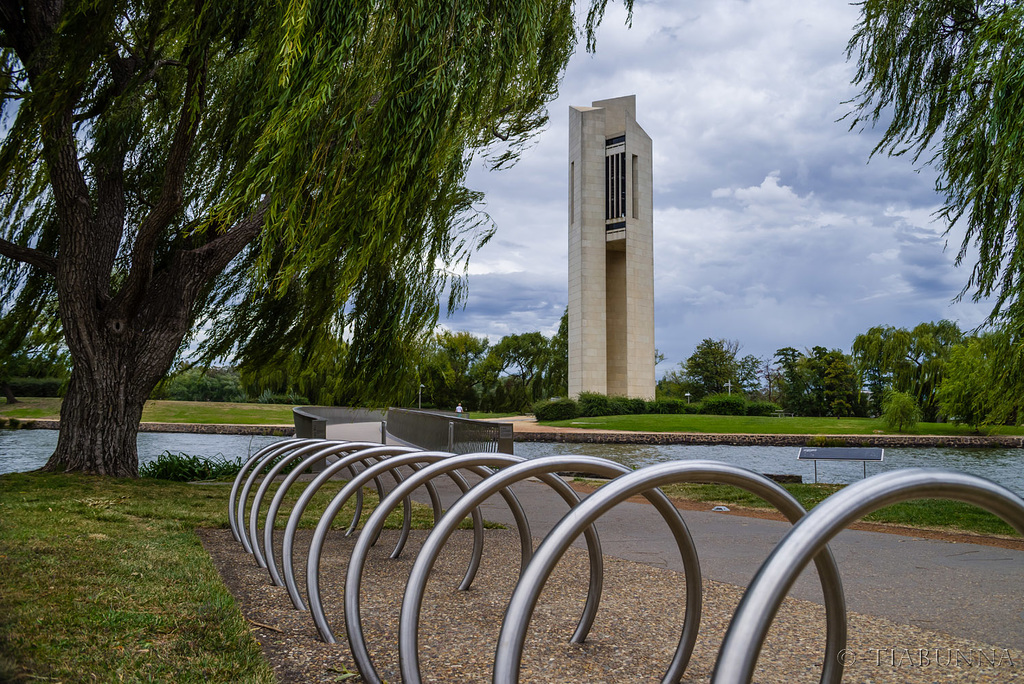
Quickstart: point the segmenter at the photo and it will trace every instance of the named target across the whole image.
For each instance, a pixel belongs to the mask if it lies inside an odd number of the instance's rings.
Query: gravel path
[[[670,660],[681,631],[685,593],[682,574],[606,556],[605,588],[600,611],[587,643],[578,647],[568,642],[585,600],[587,569],[586,552],[573,548],[555,570],[533,618],[522,665],[521,682],[658,682]],[[282,682],[358,682],[343,625],[342,591],[347,560],[354,541],[338,534],[330,539],[323,558],[321,577],[326,612],[339,643],[331,646],[320,641],[308,612],[294,611],[284,589],[270,585],[268,571],[259,569],[227,530],[199,530],[200,538],[246,617],[253,623],[254,633]],[[448,543],[428,586],[420,627],[420,657],[424,682],[490,682],[494,650],[505,606],[519,573],[518,538],[511,530],[488,530],[483,564],[471,591],[456,591],[469,556],[470,533],[457,532]],[[846,682],[1024,682],[1024,654],[869,616],[850,614]],[[398,682],[397,623],[401,597],[416,551],[427,532],[414,532],[402,559],[386,558],[397,532],[385,532],[369,559],[363,582],[363,627],[377,670],[386,682]],[[824,609],[815,603],[788,598],[773,625],[759,660],[755,682],[792,684],[818,681],[824,644]],[[704,611],[698,643],[683,682],[708,682],[722,637],[743,589],[734,585],[704,581]],[[304,570],[308,531],[298,539],[296,567]]]

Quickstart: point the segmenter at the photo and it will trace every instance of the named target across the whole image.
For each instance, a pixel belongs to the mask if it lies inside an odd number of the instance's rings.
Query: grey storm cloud
[[[932,215],[942,204],[931,168],[916,169],[906,158],[870,157],[881,131],[848,129],[849,100],[856,94],[844,50],[857,20],[857,6],[825,0],[796,3],[786,0],[654,0],[636,3],[632,29],[625,28],[622,7],[610,4],[593,56],[581,50],[571,60],[556,100],[549,106],[550,123],[514,168],[490,173],[478,162],[470,169],[469,186],[485,191],[484,207],[498,228],[495,238],[471,259],[468,304],[443,324],[497,339],[505,334],[535,330],[554,333],[567,300],[567,107],[627,94],[637,94],[637,120],[653,138],[655,190],[655,291],[656,345],[668,358],[661,370],[687,357],[704,337],[740,340],[745,354],[769,355],[782,346],[805,348],[818,345],[848,349],[854,336],[877,324],[908,326],[943,318],[960,320],[965,328],[978,324],[987,312],[986,303],[952,302],[969,275],[969,267],[953,268],[959,238],[951,234],[950,246]]]

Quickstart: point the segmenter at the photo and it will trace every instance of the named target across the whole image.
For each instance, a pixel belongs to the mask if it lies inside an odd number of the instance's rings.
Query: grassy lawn
[[[227,528],[228,486],[182,484],[156,480],[114,480],[83,476],[39,474],[0,475],[0,682],[61,681],[147,681],[212,683],[276,681],[249,628],[193,531],[199,527]],[[319,493],[304,518],[304,527],[312,527],[337,487]],[[429,527],[431,518],[428,507],[415,507],[414,526]],[[376,501],[373,491],[366,489],[368,513]],[[389,527],[401,525],[400,511],[389,520]],[[351,508],[338,517],[345,525],[351,520]]]
[[[514,417],[523,414],[516,412],[465,412],[463,416],[471,419],[488,421],[499,418]]]
[[[274,404],[213,402],[195,402],[152,400],[146,403],[142,418],[144,422],[263,425],[293,424],[292,405]],[[9,405],[0,400],[0,418],[33,419],[59,419],[61,398],[23,398],[16,404]],[[473,412],[464,415],[473,419],[488,420],[519,415],[515,413],[495,413]]]
[[[274,404],[212,402],[192,402],[153,400],[146,402],[142,418],[144,422],[191,423],[210,424],[281,424],[292,425],[292,405]],[[0,417],[24,419],[58,419],[61,402],[60,398],[26,398],[13,405],[0,404]]]
[[[723,416],[692,414],[675,414],[661,415],[649,414],[580,418],[564,421],[544,422],[547,426],[652,432],[682,432],[744,434],[859,434],[891,433],[885,429],[881,419],[857,418],[766,417],[750,416]],[[979,434],[969,427],[946,423],[921,423],[904,434],[929,435],[968,435]],[[980,434],[1024,435],[1024,427],[999,426]]]
[[[927,499],[903,502],[881,509],[864,518],[865,521],[893,524],[907,527],[970,532],[988,535],[1020,536],[1013,528],[996,516],[975,506],[955,501]],[[679,484],[662,487],[664,493],[673,498],[707,503],[709,507],[720,504],[728,506],[775,510],[774,506],[745,490],[728,485],[710,484]],[[798,500],[805,509],[810,510],[828,496],[841,489],[846,485],[830,484],[808,484],[782,484],[784,488]]]

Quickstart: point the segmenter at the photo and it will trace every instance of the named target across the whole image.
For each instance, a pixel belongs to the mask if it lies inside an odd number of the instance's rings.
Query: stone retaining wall
[[[810,435],[776,434],[659,433],[645,432],[567,431],[517,432],[513,435],[516,442],[546,442],[667,445],[672,444],[753,446],[834,446],[894,448],[907,447],[999,448],[1024,448],[1024,436],[938,436],[916,435]],[[139,432],[288,436],[294,436],[294,427],[286,425],[245,425],[166,423],[140,423]],[[59,420],[18,420],[19,429],[59,429]],[[0,419],[0,428],[11,427],[8,420]]]
[[[515,432],[515,442],[545,442],[667,445],[672,444],[758,446],[833,446],[894,448],[903,447],[1013,448],[1024,448],[1024,436],[936,436],[914,435],[833,435],[684,433],[551,431],[547,432]]]

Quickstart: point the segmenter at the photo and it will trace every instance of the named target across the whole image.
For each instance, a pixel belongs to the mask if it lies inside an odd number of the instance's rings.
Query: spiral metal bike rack
[[[323,546],[333,518],[350,495],[350,489],[359,487],[365,479],[384,469],[396,469],[406,465],[417,466],[427,463],[439,463],[450,464],[458,458],[443,452],[425,452],[393,459],[370,468],[355,479],[335,497],[322,516],[311,542],[307,565],[307,583],[312,617],[323,639],[333,644],[335,640],[326,618],[319,592],[319,567]],[[368,520],[356,545],[367,549],[375,543],[386,519],[400,500],[404,501],[415,488],[424,484],[429,486],[434,477],[443,473],[448,475],[463,494],[470,489],[469,484],[457,469],[457,465],[440,471],[429,466],[417,471],[394,490],[378,506]],[[483,521],[478,509],[471,510],[474,526],[474,543],[470,562],[460,588],[464,590],[469,588],[480,565],[483,547]],[[503,496],[513,515],[519,530],[522,555],[527,559],[532,547],[528,523],[520,502],[511,492],[504,492]],[[408,538],[409,526],[404,524],[402,533],[390,557],[398,558]],[[491,476],[492,471],[482,466],[465,466],[461,468],[484,478]],[[350,641],[354,632],[361,638],[360,624],[349,621],[347,625]],[[360,641],[361,648],[365,651],[365,644]],[[350,569],[354,563],[351,558],[349,564]]]
[[[276,521],[276,515],[291,486],[311,466],[315,463],[324,461],[329,456],[348,453],[377,446],[374,442],[329,442],[321,441],[317,444],[303,446],[286,455],[268,471],[254,497],[249,516],[249,532],[252,548],[258,562],[263,559],[261,566],[267,568],[275,585],[284,587],[284,582],[277,567],[276,561],[273,556],[273,528]],[[270,486],[283,470],[292,463],[294,467],[279,487],[268,511],[264,528],[263,541],[261,546],[258,524],[258,516],[262,501]],[[362,489],[357,494],[357,500],[352,527],[356,524],[361,513],[363,505]],[[356,475],[355,462],[350,462],[347,468],[352,478]],[[307,458],[295,464],[303,455]],[[378,490],[383,485],[377,482]]]
[[[290,464],[303,457],[312,454],[322,460],[331,455],[346,453],[360,449],[376,446],[372,443],[362,442],[318,441],[318,443],[303,445],[282,456],[266,473],[254,496],[249,512],[249,526],[248,531],[252,552],[258,565],[262,567],[268,567],[264,552],[261,547],[258,525],[258,517],[263,498],[276,477]],[[244,515],[248,492],[259,475],[262,466],[258,465],[250,473],[238,504],[238,511],[240,518]],[[315,461],[310,458],[293,469],[296,479]],[[354,468],[350,464],[348,469],[352,477],[356,476]],[[360,513],[362,503],[361,496],[355,515]],[[272,579],[275,572],[271,571]],[[280,587],[280,582],[274,582]]]
[[[400,619],[400,664],[403,681],[409,684],[419,684],[421,680],[418,655],[418,628],[422,603],[429,574],[443,546],[466,514],[496,492],[506,490],[510,485],[530,477],[550,477],[552,473],[569,470],[583,472],[604,477],[615,477],[631,472],[629,468],[605,459],[582,456],[556,456],[535,459],[510,466],[477,485],[450,508],[425,541],[412,568],[403,601]],[[677,681],[685,669],[697,638],[702,604],[700,567],[693,541],[679,512],[661,491],[654,490],[643,493],[667,522],[675,538],[684,566],[687,595],[683,633],[675,656],[665,680]],[[592,594],[593,604],[588,601],[584,616],[571,639],[571,643],[583,643],[595,617],[599,603],[602,577],[591,575],[591,586],[598,586],[598,591]],[[594,529],[591,524],[581,528],[586,534]]]
[[[323,640],[335,642],[322,602],[319,574],[326,537],[343,506],[372,481],[382,496],[357,537],[348,562],[344,587],[345,628],[356,665],[366,682],[380,684],[362,631],[360,589],[370,548],[376,543],[388,516],[403,503],[403,527],[390,557],[400,556],[411,530],[410,496],[420,487],[426,487],[434,514],[434,526],[415,557],[403,597],[399,625],[399,664],[403,683],[421,683],[418,636],[426,585],[439,553],[462,520],[471,515],[474,529],[472,555],[459,589],[468,589],[480,565],[484,539],[480,506],[495,493],[502,496],[512,512],[521,542],[520,577],[507,605],[495,654],[493,683],[517,683],[527,630],[544,585],[573,541],[584,534],[591,563],[587,599],[571,642],[583,643],[593,623],[603,588],[603,558],[594,523],[623,500],[644,494],[669,525],[682,559],[686,586],[686,603],[681,638],[661,682],[678,682],[685,671],[699,630],[702,605],[699,559],[683,517],[657,487],[678,482],[725,483],[750,491],[776,507],[794,525],[759,568],[736,609],[718,654],[712,679],[715,684],[742,684],[751,682],[759,653],[781,603],[804,568],[813,560],[822,586],[826,615],[826,638],[820,682],[832,684],[841,681],[847,634],[845,603],[839,570],[827,544],[838,532],[876,509],[910,499],[932,498],[960,500],[992,512],[1024,535],[1024,499],[1006,488],[980,477],[945,469],[917,468],[886,472],[851,485],[825,499],[809,513],[780,485],[752,471],[716,461],[679,461],[653,465],[634,471],[601,458],[565,455],[533,459],[490,453],[455,455],[400,447],[294,439],[271,445],[250,457],[235,480],[228,502],[232,536],[257,558],[262,554],[275,584],[281,583],[273,542],[273,528],[284,499],[308,464],[337,453],[340,458],[308,483],[292,508],[285,528],[281,562],[284,583],[295,608],[305,608],[295,583],[293,563],[294,538],[299,521],[313,496],[332,477],[347,470],[352,477],[325,508],[313,533],[306,565],[306,582],[311,616]],[[526,478],[537,478],[571,507],[534,552],[527,514],[511,487]],[[572,488],[554,473],[569,470],[614,478],[581,502]],[[266,514],[261,548],[256,520],[269,486],[290,462],[297,464],[278,489]],[[444,515],[433,481],[442,474],[453,481],[461,494]],[[270,468],[253,500],[247,535],[241,527],[249,492],[258,475]],[[380,477],[394,478],[396,485],[385,497]],[[471,487],[462,473],[477,475],[481,480]],[[362,504],[357,502],[357,513],[346,534],[355,530]]]
[[[322,440],[300,439],[286,439],[269,445],[251,455],[243,464],[233,483],[229,496],[229,503],[228,507],[229,523],[233,538],[242,544],[247,553],[252,553],[251,545],[242,532],[237,517],[236,503],[240,488],[250,469],[263,460],[267,455],[272,454],[276,456],[308,443],[322,443]]]
[[[421,470],[396,489],[378,507],[370,517],[350,556],[344,592],[346,629],[354,659],[365,681],[376,684],[381,682],[368,651],[362,631],[359,600],[362,574],[372,538],[382,527],[385,519],[401,498],[422,484],[442,474],[463,469],[475,471],[485,477],[494,477],[491,467],[514,465],[523,461],[521,457],[488,453],[478,453],[451,457]],[[586,531],[591,566],[588,598],[575,636],[580,642],[584,639],[592,624],[596,612],[603,581],[603,558],[596,531],[591,528]],[[552,488],[571,506],[579,502],[577,493],[558,477],[542,473],[538,478]],[[479,563],[477,548],[483,541],[474,536],[474,563],[458,589],[465,590],[469,588]],[[521,523],[517,518],[522,544],[522,561],[524,565],[531,555],[531,546],[524,538],[525,521]],[[309,564],[310,571],[319,561],[315,546],[311,545]],[[477,506],[463,507],[463,516],[472,510],[476,516]],[[503,497],[508,488],[503,486],[500,491]]]
[[[798,502],[778,484],[752,471],[719,462],[694,460],[652,465],[616,478],[586,499],[552,529],[538,548],[530,564],[522,574],[506,610],[495,657],[494,680],[496,684],[507,684],[518,681],[520,662],[530,619],[544,585],[557,563],[580,532],[617,504],[632,496],[663,485],[680,482],[715,482],[737,486],[756,494],[776,507],[793,523],[806,514]],[[826,548],[815,557],[825,599],[827,628],[826,661],[821,678],[821,682],[839,682],[842,676],[842,665],[838,657],[846,642],[845,602],[838,570],[830,551]],[[679,659],[679,653],[662,682],[677,682],[683,671],[673,669]]]
[[[354,463],[371,459],[377,460],[393,456],[417,452],[411,447],[377,446],[355,451],[331,464],[307,485],[293,506],[285,527],[282,544],[282,567],[285,584],[293,604],[297,609],[304,610],[305,606],[301,599],[295,579],[294,566],[294,539],[303,514],[314,496],[331,478]],[[374,477],[374,481],[379,483],[379,478]],[[380,494],[379,500],[385,497]]]
[[[996,515],[1024,535],[1024,500],[1008,489],[983,478],[947,469],[929,468],[914,468],[879,474],[853,484],[828,497],[793,527],[761,566],[741,599],[721,646],[712,679],[715,684],[745,683],[751,681],[758,656],[770,626],[783,599],[808,561],[826,547],[828,541],[849,525],[877,509],[906,500],[924,498],[957,500],[980,507]],[[839,654],[829,652],[825,666],[840,662]]]

